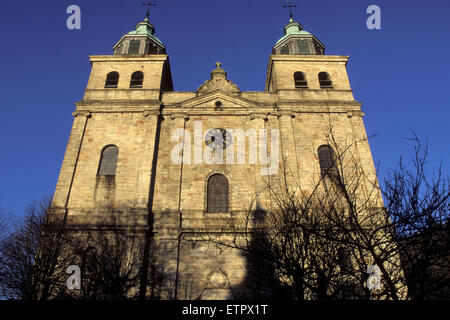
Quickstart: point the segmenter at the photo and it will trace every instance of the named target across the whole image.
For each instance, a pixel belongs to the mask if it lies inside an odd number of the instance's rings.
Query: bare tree
[[[10,216],[6,211],[5,209],[0,206],[0,243],[2,243],[9,234],[10,232],[10,225],[11,223],[9,217]]]
[[[295,299],[426,299],[448,299],[450,284],[450,254],[449,179],[443,175],[441,168],[431,178],[426,173],[427,147],[423,148],[418,139],[414,137],[415,144],[412,166],[407,166],[401,159],[398,168],[392,169],[385,179],[382,189],[378,184],[375,176],[362,167],[357,149],[358,140],[347,145],[338,141],[330,127],[329,144],[334,151],[332,163],[322,169],[319,179],[311,183],[312,191],[304,191],[285,165],[280,179],[270,181],[267,186],[271,201],[270,206],[259,214],[264,219],[257,219],[256,210],[247,210],[243,216],[234,219],[234,225],[244,232],[231,241],[213,240],[221,244],[236,248],[245,252],[249,258],[253,256],[269,265],[262,277],[267,278],[267,271],[273,273],[284,288],[288,288]],[[372,287],[368,283],[372,266],[376,266],[380,285]]]
[[[284,167],[284,173],[279,181],[272,180],[265,190],[269,195],[271,202],[270,207],[263,210],[257,204],[257,196],[244,212],[233,216],[231,225],[235,231],[233,237],[208,237],[207,233],[198,236],[206,237],[217,245],[234,248],[243,252],[247,259],[247,278],[241,285],[245,287],[244,294],[237,298],[286,298],[300,300],[310,299],[325,300],[354,297],[358,291],[345,274],[343,265],[349,261],[343,261],[342,249],[345,242],[344,233],[340,232],[323,213],[323,206],[317,203],[316,194],[321,194],[319,190],[322,181],[316,185],[316,190],[311,194],[304,192],[297,184],[293,185],[286,182],[294,179],[284,179],[289,171]]]
[[[409,287],[408,298],[420,300],[427,299],[450,299],[450,217],[449,212],[450,182],[448,176],[444,176],[441,165],[432,175],[427,173],[428,145],[423,146],[415,133],[412,139],[414,146],[414,151],[411,163],[405,163],[401,157],[397,168],[390,170],[384,181],[383,192],[386,208],[392,220],[392,235],[399,249],[404,266],[406,279]]]
[[[84,236],[80,233],[77,234],[78,240],[74,241],[73,252],[77,255],[80,262],[82,276],[81,285],[81,291],[74,294],[73,297],[82,299],[93,300],[122,300],[135,298],[138,294],[137,290],[139,283],[139,268],[142,257],[142,239],[138,237],[115,230],[110,231],[100,231],[90,232]]]
[[[67,225],[61,212],[52,213],[50,197],[35,203],[27,208],[25,217],[10,230],[7,216],[2,209],[0,217],[0,297],[8,299],[35,300],[60,299],[120,300],[136,298],[140,282],[140,276],[143,251],[143,239],[141,235],[131,230],[108,230],[83,231],[72,225]],[[166,278],[164,260],[157,257],[165,257],[164,249],[153,244],[150,251],[150,260],[148,285],[150,289],[149,299],[156,299],[168,295],[164,293]],[[69,290],[66,282],[70,275],[65,272],[70,265],[80,266],[81,272],[81,290]]]
[[[416,136],[412,165],[408,165],[401,159],[397,168],[390,170],[381,188],[373,172],[366,172],[361,163],[357,141],[346,143],[336,137],[330,127],[328,139],[333,155],[326,165],[320,164],[320,172],[314,175],[306,188],[289,169],[284,158],[281,175],[268,181],[262,196],[257,194],[246,209],[239,213],[233,213],[223,226],[226,234],[220,235],[204,232],[198,235],[198,239],[210,241],[221,248],[226,247],[239,250],[247,258],[246,279],[237,287],[229,288],[235,298],[274,298],[330,300],[343,299],[448,299],[450,290],[450,255],[449,178],[443,175],[441,168],[431,177],[426,173],[427,150]],[[0,215],[0,295],[12,299],[54,299],[67,297],[98,300],[120,300],[137,298],[139,285],[142,278],[143,238],[128,230],[114,230],[83,233],[79,230],[68,230],[63,219],[47,214],[51,201],[47,199],[28,207],[24,221],[10,232],[5,215]],[[170,256],[166,249],[153,243],[149,248],[148,284],[150,300],[172,296],[168,289],[172,280],[168,275],[166,257]],[[80,264],[82,272],[82,290],[73,294],[65,289],[66,268],[72,264]],[[377,266],[379,286],[370,287],[368,283],[372,266]],[[262,208],[259,199],[270,199],[269,204]]]
[[[208,239],[218,245],[231,247],[240,250],[246,254],[248,260],[257,262],[260,278],[265,281],[272,278],[273,292],[277,292],[281,288],[291,298],[300,300],[309,299],[325,300],[338,299],[406,299],[407,286],[400,258],[400,249],[395,237],[395,225],[391,218],[390,213],[384,206],[381,192],[375,174],[363,167],[358,151],[358,145],[361,141],[346,143],[336,138],[330,127],[328,141],[333,153],[331,159],[312,180],[306,190],[302,188],[301,184],[283,161],[283,170],[278,179],[272,178],[267,184],[265,198],[270,198],[270,204],[262,210],[257,204],[258,195],[243,214],[234,214],[232,224],[236,231],[232,240],[212,237]],[[375,266],[380,273],[376,275],[381,284],[373,287],[368,284],[371,266]]]
[[[340,243],[349,254],[352,268],[350,278],[357,289],[353,293],[355,298],[380,299],[405,299],[407,290],[403,271],[399,257],[399,250],[392,233],[392,222],[388,211],[384,208],[379,186],[375,178],[362,167],[357,150],[358,141],[346,145],[338,142],[331,129],[328,142],[335,152],[333,163],[328,172],[323,172],[320,187],[312,195],[314,210],[325,220],[325,224],[331,226],[332,232],[320,229],[318,235],[332,242]],[[380,286],[375,291],[367,285],[368,270],[373,264],[380,272]]]
[[[27,208],[23,221],[14,227],[13,231],[0,243],[0,286],[2,295],[8,299],[45,300],[60,294],[65,278],[65,265],[60,256],[60,250],[68,239],[65,234],[63,221],[56,219],[49,219],[46,214],[51,202],[51,198],[46,198],[40,202],[35,202]]]

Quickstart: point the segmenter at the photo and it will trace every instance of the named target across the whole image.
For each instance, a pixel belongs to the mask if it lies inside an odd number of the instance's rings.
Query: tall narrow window
[[[306,77],[304,73],[300,71],[294,73],[295,88],[308,88],[308,83],[307,85]]]
[[[142,72],[141,71],[137,71],[132,74],[130,84],[130,88],[142,88],[144,76]]]
[[[140,41],[138,40],[131,40],[129,46],[128,54],[133,55],[139,54],[140,46]]]
[[[322,176],[335,176],[337,175],[337,171],[336,169],[334,153],[332,149],[329,145],[324,145],[320,147],[319,146],[318,152],[319,160]]]
[[[119,79],[119,73],[115,71],[108,73],[105,84],[105,88],[117,88]]]
[[[229,208],[229,187],[227,179],[224,175],[220,174],[214,174],[208,179],[207,186],[207,213],[224,213],[228,212]]]
[[[280,54],[289,54],[289,46],[287,45],[283,45],[285,46],[281,47],[280,52]]]
[[[333,88],[332,83],[330,76],[327,72],[320,72],[318,76],[321,89],[322,88]]]
[[[298,42],[298,46],[299,54],[311,54],[309,46],[308,41],[304,40],[299,40]]]
[[[109,145],[104,148],[101,154],[101,156],[99,168],[98,173],[99,176],[115,176],[119,148],[113,145]]]

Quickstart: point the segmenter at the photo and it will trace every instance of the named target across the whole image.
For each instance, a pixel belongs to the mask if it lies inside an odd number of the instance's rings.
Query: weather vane
[[[152,6],[156,6],[156,4],[151,2],[152,1],[148,1],[148,2],[141,3],[143,4],[141,5],[148,6],[148,8],[146,13],[146,17],[149,18],[150,11],[150,7]]]
[[[292,0],[288,0],[289,5],[288,3],[288,5],[283,5],[284,8],[289,8],[290,13],[290,17],[292,20],[293,16],[292,8],[296,8],[298,6],[294,5],[293,5],[289,3]]]

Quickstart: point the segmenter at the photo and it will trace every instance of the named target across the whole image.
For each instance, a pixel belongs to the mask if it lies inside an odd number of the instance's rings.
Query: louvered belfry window
[[[129,45],[129,49],[128,54],[133,55],[139,54],[140,46],[140,41],[138,40],[131,40]]]
[[[105,84],[105,88],[117,88],[119,79],[119,73],[115,71],[108,73]]]
[[[332,82],[330,76],[327,72],[320,72],[318,76],[321,89],[322,88],[328,88],[332,89],[333,87]]]
[[[294,76],[295,88],[308,88],[308,83],[307,85],[306,77],[304,73],[300,71],[296,72],[295,71]]]
[[[227,179],[224,175],[220,174],[214,174],[208,179],[207,190],[207,213],[225,213],[229,211],[229,187]]]
[[[110,145],[110,146],[105,147],[102,152],[100,162],[98,173],[99,176],[115,176],[119,149],[115,146],[114,145]]]
[[[137,71],[132,74],[130,84],[130,88],[142,88],[144,76],[142,72],[141,71]]]
[[[320,147],[319,146],[318,153],[320,166],[322,175],[328,175],[330,176],[337,175],[337,172],[335,164],[334,153],[332,149],[329,145],[324,145]]]

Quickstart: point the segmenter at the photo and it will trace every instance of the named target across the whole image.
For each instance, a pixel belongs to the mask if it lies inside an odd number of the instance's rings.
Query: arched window
[[[118,152],[119,150],[117,146],[113,145],[109,145],[104,148],[101,154],[100,163],[98,171],[98,175],[101,176],[115,176],[116,166],[117,166]]]
[[[140,46],[140,41],[138,40],[131,40],[129,46],[128,54],[132,55],[139,54]]]
[[[299,54],[311,54],[309,46],[308,41],[304,40],[299,40],[298,42],[298,46]]]
[[[324,145],[320,147],[319,146],[318,152],[320,167],[322,175],[323,176],[337,176],[337,171],[336,169],[334,153],[332,149],[329,145]]]
[[[229,208],[229,187],[227,179],[224,175],[220,174],[214,174],[208,179],[207,186],[207,213],[224,213],[228,212]]]
[[[307,85],[306,77],[304,73],[300,71],[296,72],[295,71],[294,76],[295,88],[308,88],[308,83]]]
[[[132,74],[130,84],[130,88],[142,88],[143,81],[144,77],[143,73],[141,71],[137,71]]]
[[[108,73],[107,78],[106,76],[105,88],[117,88],[119,79],[119,73],[115,71]]]
[[[320,72],[318,76],[321,89],[322,88],[333,88],[332,83],[330,76],[327,72]]]
[[[142,84],[144,81],[144,74],[140,71],[136,71],[131,75],[130,88],[142,88]]]

